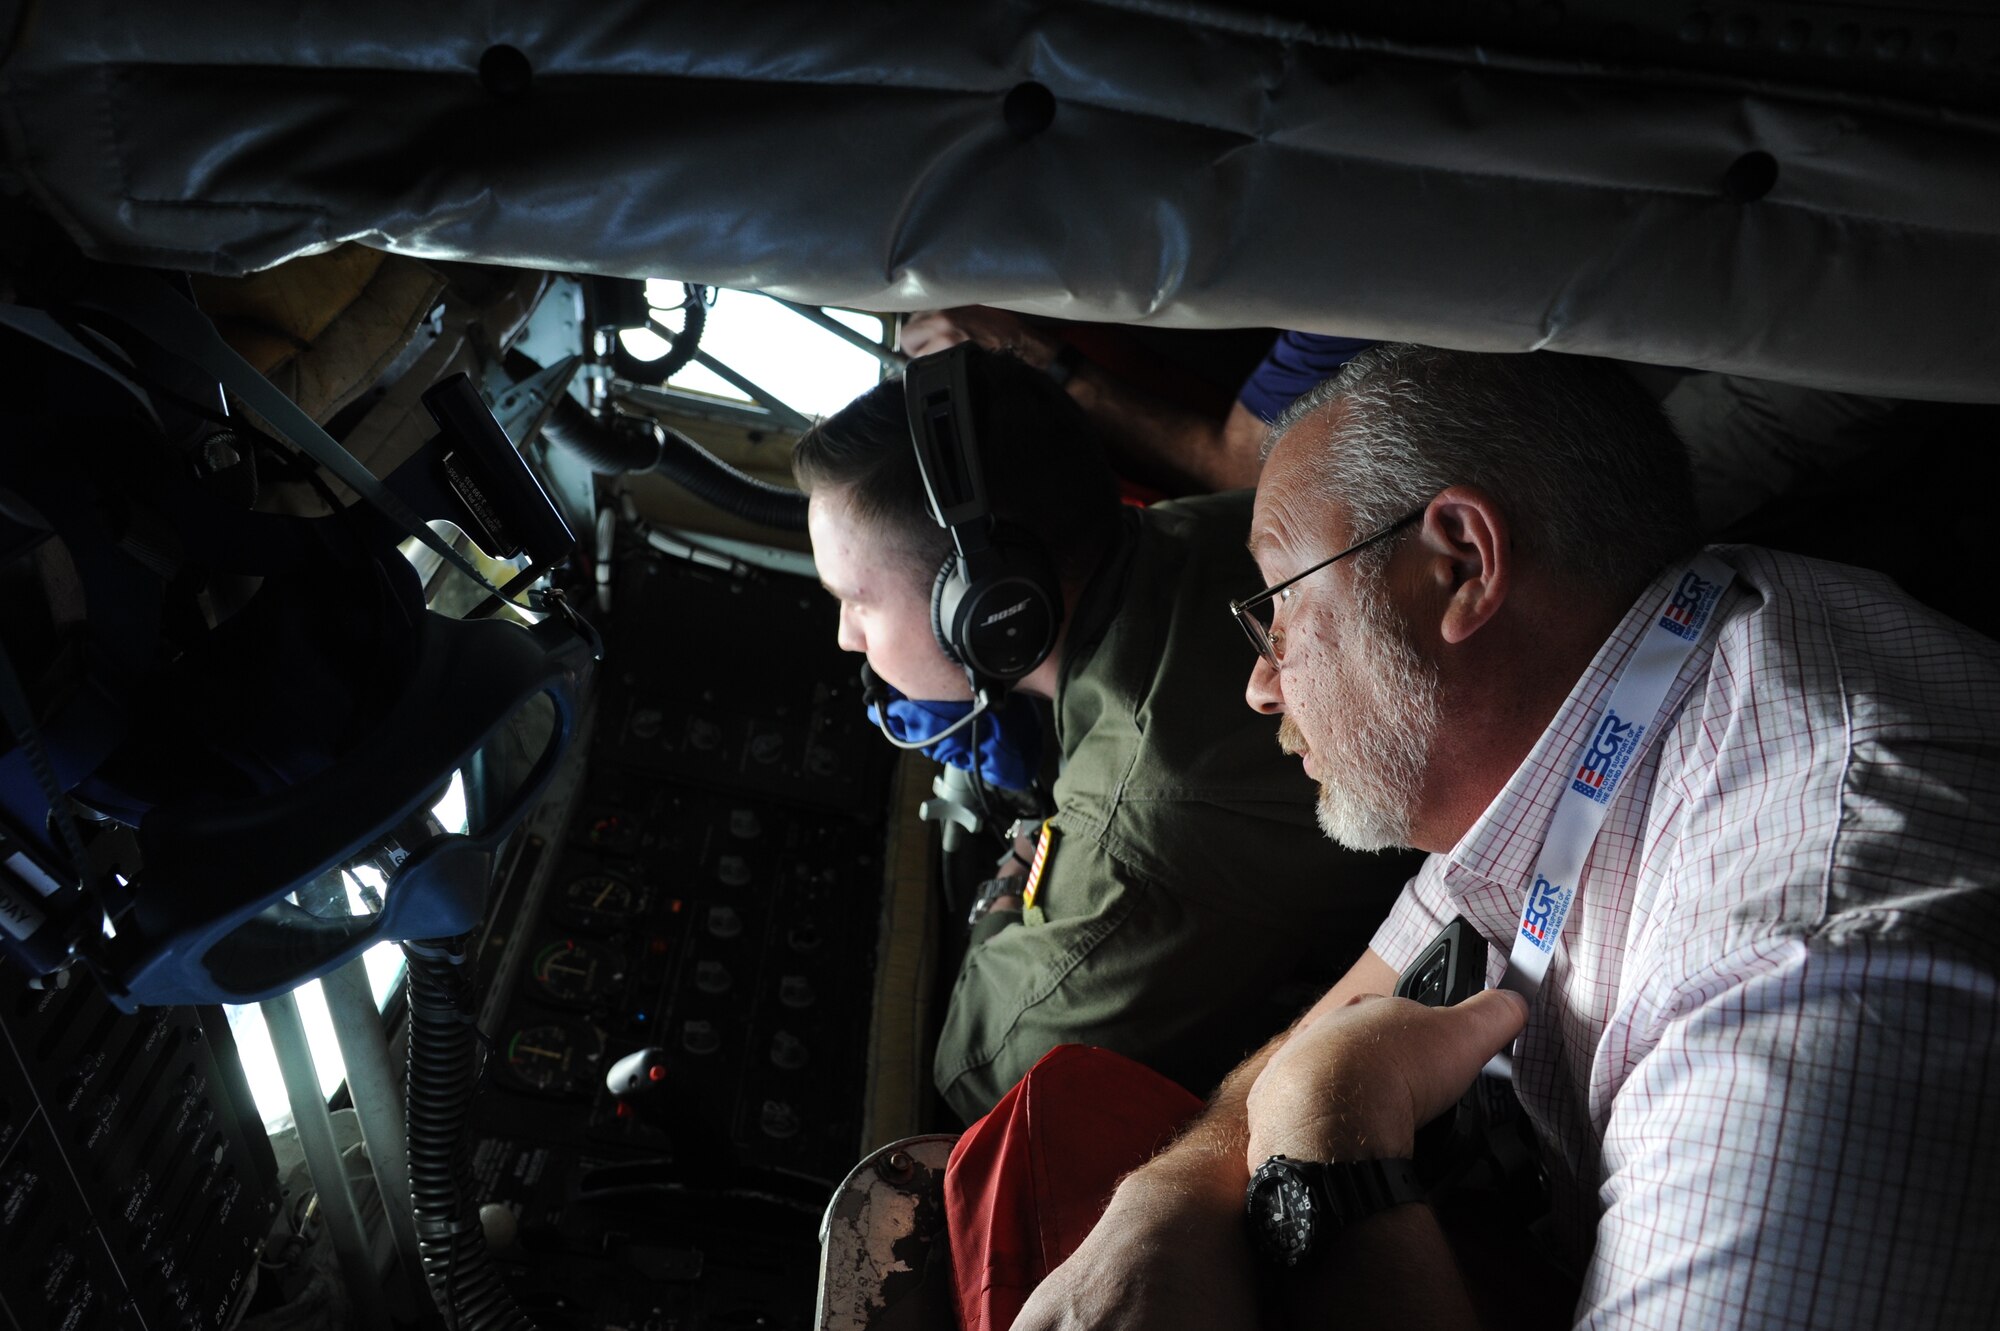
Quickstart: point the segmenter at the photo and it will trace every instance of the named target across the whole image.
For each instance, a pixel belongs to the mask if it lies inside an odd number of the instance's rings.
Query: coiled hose
[[[467,1196],[464,1124],[480,1071],[479,1036],[474,1026],[464,938],[405,943],[410,1028],[407,1083],[408,1151],[412,1199],[422,1267],[434,1300],[451,1331],[534,1331],[535,1323],[518,1308],[491,1260],[479,1219]]]
[[[573,399],[564,395],[542,428],[548,443],[568,451],[601,475],[657,470],[704,501],[751,522],[781,530],[805,532],[807,498],[797,491],[746,475],[682,433],[650,422],[635,422],[637,429],[617,429],[598,419]]]
[[[690,438],[670,428],[662,427],[662,450],[656,469],[699,497],[738,516],[761,525],[796,532],[807,531],[807,497],[798,491],[766,482],[737,470]]]

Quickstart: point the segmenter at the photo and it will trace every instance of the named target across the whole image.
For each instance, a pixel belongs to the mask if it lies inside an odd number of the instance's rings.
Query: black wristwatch
[[[1271,1157],[1253,1173],[1246,1191],[1246,1210],[1253,1243],[1265,1260],[1286,1267],[1297,1266],[1325,1237],[1348,1225],[1398,1205],[1426,1199],[1410,1159],[1374,1159],[1342,1163],[1296,1161],[1281,1155]]]

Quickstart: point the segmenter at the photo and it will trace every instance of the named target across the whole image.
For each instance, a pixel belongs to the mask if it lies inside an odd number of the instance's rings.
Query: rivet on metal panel
[[[1775,183],[1778,172],[1777,162],[1769,152],[1754,150],[1741,156],[1726,170],[1722,183],[1722,195],[1730,201],[1741,205],[1754,202],[1766,196]]]
[[[916,1173],[916,1161],[905,1151],[897,1150],[889,1153],[881,1162],[879,1168],[884,1178],[895,1183],[907,1183]]]
[[[1009,91],[1003,103],[1003,117],[1010,131],[1018,138],[1025,140],[1047,129],[1055,117],[1057,105],[1054,95],[1045,85],[1034,81],[1024,81]]]
[[[1875,30],[1871,46],[1872,53],[1879,59],[1890,60],[1902,58],[1908,51],[1911,44],[1911,31],[1906,28],[1888,28]]]
[[[529,90],[532,79],[532,67],[527,57],[519,49],[509,45],[497,44],[487,49],[479,60],[479,77],[486,90],[496,98],[511,100],[524,96]]]

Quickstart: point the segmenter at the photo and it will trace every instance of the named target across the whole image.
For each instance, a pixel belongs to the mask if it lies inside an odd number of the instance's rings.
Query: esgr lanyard
[[[1572,766],[1526,889],[1522,914],[1499,987],[1515,990],[1533,1004],[1549,967],[1555,946],[1574,900],[1578,879],[1610,804],[1650,732],[1658,725],[1667,694],[1709,621],[1722,593],[1734,579],[1734,570],[1703,553],[1681,570],[1660,610],[1617,676],[1609,701],[1600,712]],[[1492,1075],[1511,1076],[1510,1059],[1501,1053],[1486,1068]]]

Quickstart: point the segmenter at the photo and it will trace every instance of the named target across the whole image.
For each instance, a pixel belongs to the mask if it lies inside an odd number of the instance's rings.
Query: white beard
[[[1340,648],[1328,698],[1312,712],[1329,719],[1328,732],[1312,750],[1319,778],[1318,821],[1325,835],[1354,850],[1373,851],[1409,845],[1414,810],[1440,720],[1437,673],[1420,658],[1385,599],[1360,579],[1352,611],[1340,628]],[[1286,752],[1297,752],[1304,735],[1289,714],[1280,725],[1280,743]]]

